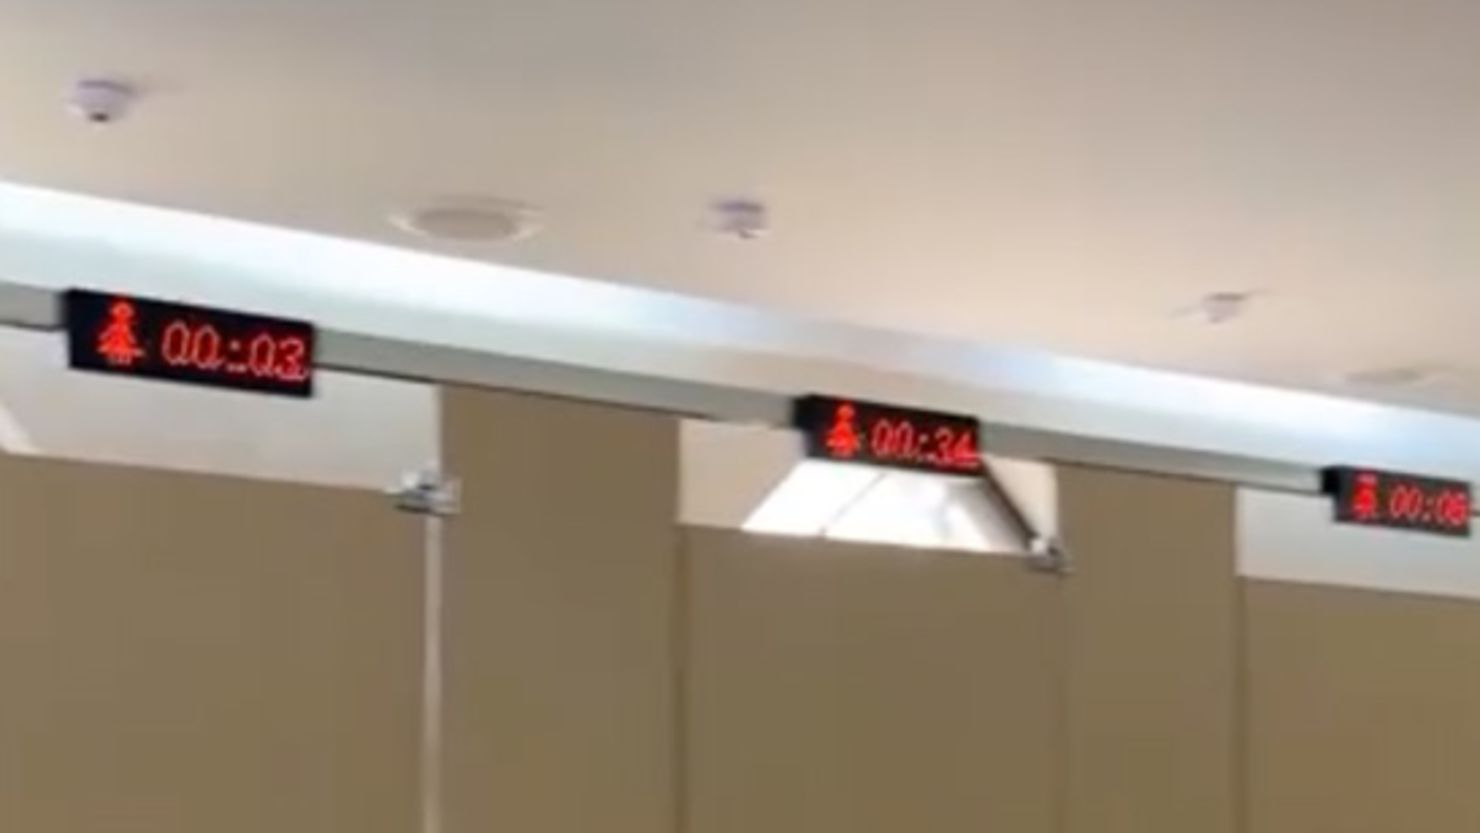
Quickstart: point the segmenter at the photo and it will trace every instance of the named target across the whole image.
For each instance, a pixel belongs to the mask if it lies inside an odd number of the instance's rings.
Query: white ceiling
[[[1480,336],[1469,311],[1480,298],[1480,5],[1470,0],[1072,0],[762,1],[570,0],[0,0],[0,178],[407,245],[384,221],[385,213],[442,194],[489,194],[531,201],[548,211],[548,232],[516,247],[441,251],[904,330],[1327,390],[1347,372],[1417,364],[1452,371],[1426,390],[1353,392],[1480,413]],[[60,100],[72,78],[92,72],[120,72],[149,91],[134,117],[111,129],[93,130],[66,117]],[[763,198],[774,210],[775,234],[751,244],[704,234],[703,205],[734,194]],[[1205,291],[1254,290],[1261,293],[1246,318],[1214,328],[1175,315]]]

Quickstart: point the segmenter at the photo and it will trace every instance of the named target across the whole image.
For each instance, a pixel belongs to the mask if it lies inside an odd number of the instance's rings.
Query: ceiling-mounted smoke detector
[[[391,216],[391,223],[403,231],[430,240],[473,243],[508,243],[531,237],[543,228],[542,214],[535,208],[523,203],[503,199],[472,197],[454,197],[441,199]]]
[[[117,122],[126,116],[137,95],[137,90],[131,85],[120,80],[101,78],[90,78],[77,81],[68,92],[67,103],[69,111],[78,118],[92,124],[101,125]]]

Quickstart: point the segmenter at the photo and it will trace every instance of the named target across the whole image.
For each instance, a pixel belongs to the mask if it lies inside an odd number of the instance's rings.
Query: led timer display
[[[304,322],[83,290],[70,290],[63,296],[71,368],[129,376],[174,381],[300,397],[312,395],[315,334],[313,326]]]
[[[1354,467],[1333,467],[1324,472],[1325,486],[1335,503],[1335,517],[1340,522],[1418,531],[1468,538],[1471,529],[1472,487],[1466,482]]]
[[[794,425],[803,432],[808,456],[818,459],[960,475],[981,473],[982,469],[979,447],[980,423],[972,417],[824,396],[807,396],[797,400],[794,406]]]

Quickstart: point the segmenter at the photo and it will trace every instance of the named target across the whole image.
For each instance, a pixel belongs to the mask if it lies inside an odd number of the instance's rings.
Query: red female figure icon
[[[128,367],[144,356],[144,351],[139,343],[137,335],[137,315],[133,304],[123,300],[117,300],[109,308],[109,319],[107,325],[99,332],[97,340],[97,351],[109,365],[116,367]]]
[[[855,423],[855,409],[851,404],[841,403],[834,412],[834,420],[825,437],[825,446],[833,456],[840,459],[851,459],[861,450],[862,441]]]

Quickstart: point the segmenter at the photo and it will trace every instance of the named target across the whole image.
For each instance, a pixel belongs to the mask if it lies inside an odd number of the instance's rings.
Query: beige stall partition
[[[444,462],[463,483],[463,511],[448,524],[447,673],[447,832],[457,833],[667,833],[674,829],[675,628],[677,425],[672,417],[566,401],[461,389],[444,391]]]
[[[1224,833],[1237,829],[1237,584],[1234,559],[1232,488],[1220,485],[1102,470],[1063,468],[1060,473],[1061,524],[1075,571],[1066,581],[1068,657],[1066,829],[1072,833]]]
[[[1021,559],[750,536],[733,532],[690,530],[687,534],[687,813],[692,833],[1049,833],[1055,824],[1056,749],[1061,738],[1057,578],[1030,572]]]
[[[11,833],[409,833],[415,824],[421,553],[419,526],[376,495],[144,470],[0,457],[0,831]]]
[[[1255,581],[1246,586],[1250,712],[1250,833],[1407,833],[1480,830],[1480,795],[1475,776],[1480,770],[1480,603],[1350,589]]]

